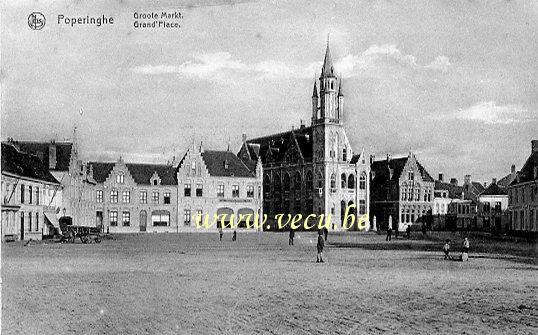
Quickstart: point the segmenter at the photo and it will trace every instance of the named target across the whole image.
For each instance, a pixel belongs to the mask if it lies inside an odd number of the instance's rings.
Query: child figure
[[[317,263],[323,263],[322,254],[324,246],[324,239],[322,231],[319,231],[318,235],[317,248]]]
[[[446,242],[443,247],[443,251],[445,255],[444,258],[446,260],[450,260],[449,251],[450,253],[450,240],[448,239],[447,238]]]

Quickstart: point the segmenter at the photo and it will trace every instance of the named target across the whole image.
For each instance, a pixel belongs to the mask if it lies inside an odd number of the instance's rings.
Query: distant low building
[[[509,197],[505,189],[501,188],[497,183],[496,179],[493,179],[491,184],[478,196],[478,228],[482,229],[500,231],[505,230],[508,223],[509,223],[507,213]]]
[[[191,146],[181,160],[177,169],[178,194],[177,203],[179,218],[179,232],[206,231],[216,231],[219,227],[226,228],[235,225],[240,229],[247,228],[247,220],[240,220],[240,214],[244,218],[250,214],[251,229],[256,216],[263,217],[263,202],[262,183],[263,173],[262,164],[260,160],[249,168],[239,157],[229,150],[225,151],[204,150],[202,146],[198,148]],[[205,221],[207,216],[209,227],[199,229],[195,226],[198,219],[202,225]]]
[[[433,214],[434,212],[433,225],[433,229],[465,229],[476,228],[476,211],[477,207],[473,195],[465,192],[465,187],[458,185],[457,178],[452,178],[449,183],[444,182],[442,174],[440,174],[439,179],[435,181],[435,192],[434,205]],[[472,185],[470,181],[470,176],[466,176],[467,182],[471,187],[476,188],[479,186]]]
[[[43,164],[37,156],[22,151],[15,144],[3,142],[1,146],[1,164],[2,168],[1,179],[2,203],[1,207],[2,215],[2,237],[14,240],[26,240],[30,239],[39,240],[44,236],[54,234],[58,226],[59,207],[62,201],[62,189],[60,184],[49,171],[47,166]]]
[[[531,140],[531,154],[521,169],[517,174],[516,179],[508,186],[509,204],[508,208],[511,216],[511,222],[510,226],[512,231],[520,233],[536,233],[538,230],[537,218],[538,206],[538,140]]]
[[[393,229],[405,230],[407,226],[419,223],[431,226],[432,210],[434,199],[434,180],[418,161],[414,155],[410,153],[407,157],[392,159],[389,154],[386,160],[371,161],[371,202],[370,209],[372,218],[375,217],[379,227],[386,229],[391,216]]]
[[[115,162],[89,162],[87,166],[89,177],[96,182],[94,195],[97,206],[92,216],[97,226],[101,226],[105,232],[114,233],[157,232],[178,232],[177,211],[177,182],[175,174],[175,168],[170,164],[135,164],[125,163],[121,157]]]

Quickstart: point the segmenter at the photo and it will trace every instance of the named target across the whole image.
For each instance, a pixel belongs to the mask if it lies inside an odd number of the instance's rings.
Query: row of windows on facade
[[[528,216],[526,216],[524,210],[516,210],[512,212],[512,220],[514,229],[519,230],[528,230],[532,231],[536,229],[538,218],[538,210],[531,208],[528,212]]]
[[[282,183],[278,174],[275,177],[274,190],[277,192],[281,190],[281,184],[284,192],[289,192],[291,187],[291,180],[289,174],[285,173]],[[347,176],[344,172],[339,180],[341,180],[340,187],[343,189],[347,188],[350,189],[355,189],[355,177],[353,173]],[[302,187],[302,178],[299,172],[295,173],[293,188],[296,191],[300,191]],[[310,171],[307,174],[306,179],[307,191],[312,191],[313,189],[312,175]],[[366,174],[362,173],[359,179],[359,189],[363,190],[366,189]],[[336,175],[333,173],[330,179],[330,189],[336,189],[337,183]],[[264,178],[264,187],[266,188],[265,192],[270,192],[270,179],[267,174]],[[323,182],[321,174],[318,183],[318,188],[323,188]]]
[[[34,187],[30,186],[26,187],[26,185],[22,184],[20,186],[20,203],[23,204],[27,203],[28,204],[40,205],[41,199],[40,200],[41,195],[41,191],[39,187]],[[6,191],[7,197],[6,201],[11,197],[10,193],[15,191],[15,185],[12,191],[9,190],[10,186],[8,183]],[[44,190],[44,192],[50,193],[47,195],[51,196],[55,193],[52,189]]]
[[[495,202],[495,204],[493,208],[491,206],[490,202],[484,202],[482,205],[482,209],[484,213],[488,213],[492,212],[497,213],[501,213],[502,209],[500,200],[499,202]]]
[[[420,189],[418,188],[402,188],[401,193],[401,200],[404,201],[418,201],[421,199],[420,194]],[[426,202],[431,202],[432,200],[431,194],[431,190],[425,190],[421,193],[423,193],[423,201]]]
[[[530,201],[534,201],[537,199],[538,195],[538,186],[534,185],[531,185],[531,187],[527,188],[528,192],[526,192],[526,188],[525,186],[521,187],[518,187],[511,190],[509,190],[509,200],[510,204],[526,203],[526,199],[530,199]],[[526,193],[528,193],[529,198],[526,198]]]
[[[116,183],[119,184],[124,184],[124,174],[125,173],[121,172],[116,175]],[[151,184],[154,186],[160,185],[159,184],[159,180],[155,178],[151,180]]]
[[[401,214],[401,218],[400,222],[405,223],[412,223],[416,222],[419,218],[423,218],[427,215],[427,211],[428,210],[424,209],[422,211],[419,209],[416,210],[407,208],[409,209],[403,210],[402,210]]]
[[[151,221],[153,226],[170,226],[170,214],[159,211],[160,212],[152,212],[151,217]],[[127,227],[131,226],[131,213],[128,211],[124,211],[120,213],[122,214],[121,218],[122,226]],[[118,216],[120,212],[116,211],[109,211],[109,218],[110,226],[118,226]]]
[[[131,191],[122,191],[121,196],[122,203],[131,203]],[[110,203],[118,203],[119,199],[119,191],[115,190],[110,190]],[[144,204],[148,204],[148,195],[147,191],[140,191],[139,196],[139,203]],[[159,204],[160,200],[160,192],[154,191],[151,195],[151,199],[153,204]],[[96,190],[96,203],[103,203],[104,199],[102,190]],[[163,204],[171,204],[171,192],[164,192],[163,199]]]
[[[217,197],[221,197],[221,198],[225,196],[225,184],[217,184]],[[232,185],[231,188],[232,193],[231,194],[233,198],[238,198],[240,195],[240,189],[239,185]],[[254,198],[254,185],[247,185],[246,190],[246,198]],[[191,197],[192,195],[191,184],[186,183],[184,186],[184,197]],[[203,197],[203,184],[196,184],[196,194],[195,192],[196,197]]]
[[[40,217],[39,213],[35,213],[27,212],[29,213],[20,212],[21,227],[22,226],[24,227],[27,222],[28,231],[30,232],[32,231],[39,232],[39,227]],[[33,222],[33,218],[35,218],[35,222]]]

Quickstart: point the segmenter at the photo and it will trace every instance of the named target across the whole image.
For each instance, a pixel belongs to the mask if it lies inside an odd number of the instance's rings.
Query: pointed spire
[[[329,43],[329,36],[328,34],[327,40],[327,44],[324,62],[321,73],[321,77],[334,77],[334,71],[333,64],[330,52]]]
[[[318,98],[318,95],[317,82],[318,81],[314,80],[314,84],[313,89],[312,97]]]
[[[338,96],[345,96],[343,95],[342,84],[342,80],[340,79],[339,83]]]

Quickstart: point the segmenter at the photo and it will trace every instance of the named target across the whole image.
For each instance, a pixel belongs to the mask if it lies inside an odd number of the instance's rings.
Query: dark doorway
[[[20,219],[20,240],[24,240],[24,214],[25,213],[21,212]]]
[[[146,232],[147,222],[147,212],[144,210],[143,209],[140,213],[140,223],[139,221],[140,227],[140,232]]]

